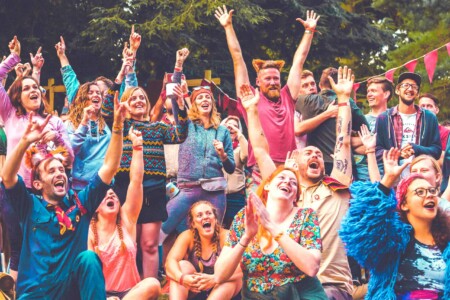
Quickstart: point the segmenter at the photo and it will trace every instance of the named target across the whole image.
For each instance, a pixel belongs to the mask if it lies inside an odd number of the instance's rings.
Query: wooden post
[[[193,87],[200,86],[202,82],[203,79],[214,82],[216,85],[220,85],[221,81],[221,79],[219,78],[212,78],[212,71],[210,70],[205,70],[204,73],[204,78],[202,79],[193,79],[187,80],[187,83],[189,87]]]
[[[66,91],[65,86],[63,85],[59,85],[55,86],[54,83],[55,83],[55,79],[54,78],[50,78],[49,77],[47,86],[44,86],[45,90],[46,88],[46,93],[50,108],[50,109],[53,113],[54,108],[55,94],[56,93],[65,93]]]

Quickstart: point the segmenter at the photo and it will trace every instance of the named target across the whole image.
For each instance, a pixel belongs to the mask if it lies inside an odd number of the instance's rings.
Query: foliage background
[[[52,76],[60,84],[59,62],[53,47],[63,35],[67,45],[67,55],[82,82],[93,79],[99,75],[114,78],[120,67],[120,56],[123,42],[127,41],[132,23],[143,38],[137,57],[137,74],[141,85],[147,85],[153,80],[161,80],[164,72],[172,70],[177,48],[187,47],[192,51],[183,69],[188,78],[201,78],[204,69],[211,69],[214,77],[220,77],[225,91],[234,97],[234,82],[231,58],[227,49],[224,32],[213,15],[217,6],[225,4],[235,10],[234,25],[242,47],[252,81],[255,75],[251,67],[251,58],[285,59],[287,64],[282,75],[286,79],[292,58],[304,29],[295,19],[306,15],[306,10],[313,9],[321,15],[318,28],[321,34],[316,34],[305,68],[312,70],[317,78],[324,67],[346,64],[355,70],[358,81],[383,73],[390,68],[399,66],[450,41],[450,2],[441,0],[406,1],[372,0],[302,0],[233,0],[227,1],[193,0],[89,0],[18,0],[12,1],[0,0],[0,16],[2,32],[0,36],[0,54],[8,54],[7,44],[14,34],[22,41],[22,61],[29,61],[28,53],[42,46],[46,61],[42,75],[42,83]],[[433,85],[428,84],[427,75],[421,59],[416,70],[424,77],[422,91],[430,91],[442,99],[440,119],[450,117],[449,55],[441,49]],[[364,100],[365,85],[358,92],[358,99]],[[397,76],[406,69],[395,71]]]

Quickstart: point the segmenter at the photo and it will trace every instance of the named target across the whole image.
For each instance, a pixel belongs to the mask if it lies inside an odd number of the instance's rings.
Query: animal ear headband
[[[38,165],[44,160],[52,157],[57,159],[61,161],[66,168],[69,164],[69,154],[66,148],[62,146],[58,146],[58,147],[52,150],[48,150],[44,147],[41,147],[41,144],[37,144],[32,146],[28,148],[25,154],[25,165],[30,169],[34,169]]]
[[[285,64],[285,61],[283,60],[268,60],[254,59],[252,62],[252,64],[257,73],[261,70],[263,69],[270,68],[275,68],[279,70],[281,72],[282,69]]]

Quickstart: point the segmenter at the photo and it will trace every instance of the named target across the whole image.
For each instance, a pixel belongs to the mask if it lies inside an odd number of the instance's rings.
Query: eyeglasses
[[[427,189],[425,188],[418,188],[414,190],[414,193],[418,196],[423,198],[427,196],[428,194],[432,196],[437,196],[439,191],[439,189],[434,187],[432,187]]]
[[[419,88],[419,86],[414,84],[407,83],[403,83],[399,85],[401,86],[400,87],[405,89],[409,89],[410,88],[417,91]]]
[[[191,90],[195,91],[197,90],[204,89],[211,90],[211,87],[209,86],[197,86],[199,87],[195,87]]]

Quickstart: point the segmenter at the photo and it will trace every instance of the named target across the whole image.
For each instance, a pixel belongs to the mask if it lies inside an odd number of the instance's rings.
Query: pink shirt
[[[103,264],[103,272],[105,279],[106,287],[106,291],[113,291],[120,292],[128,290],[134,287],[140,280],[140,278],[136,264],[136,258],[137,246],[124,226],[122,224],[123,236],[123,240],[126,247],[125,251],[121,250],[121,240],[120,240],[117,228],[107,243],[98,246],[99,253],[100,258]]]
[[[274,162],[283,163],[285,160],[288,152],[296,149],[296,146],[294,130],[294,110],[295,112],[294,100],[291,95],[288,85],[285,85],[280,92],[280,99],[276,102],[269,101],[260,91],[260,99],[258,105],[259,116],[263,130],[269,144],[270,156]],[[250,142],[249,147],[248,166],[253,166],[256,162]],[[239,111],[241,112],[247,125],[248,125],[247,114],[240,101],[239,100],[238,107]]]
[[[0,117],[3,121],[4,125],[4,129],[7,137],[7,154],[11,153],[22,137],[28,124],[28,115],[16,116],[16,109],[12,104],[8,95],[5,89],[0,82]],[[66,130],[65,126],[60,118],[52,116],[46,128],[48,130],[52,130],[57,131],[59,137],[52,143],[56,146],[63,145],[69,152],[70,161],[73,161],[74,156]],[[13,68],[21,60],[16,54],[11,54],[4,62],[0,64],[0,81],[6,76],[7,72]],[[31,188],[31,170],[25,166],[24,161],[22,161],[18,174],[22,177],[27,187]],[[43,123],[44,118],[36,114],[33,119]]]

